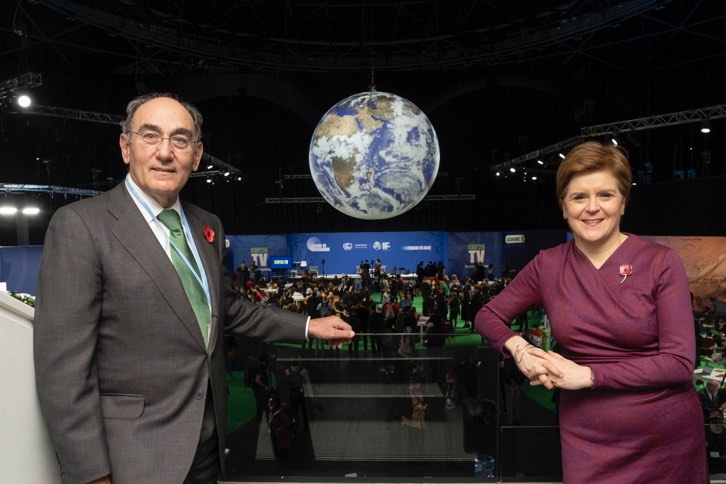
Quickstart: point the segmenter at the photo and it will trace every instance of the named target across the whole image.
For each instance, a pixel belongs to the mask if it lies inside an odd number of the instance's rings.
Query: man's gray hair
[[[127,117],[120,123],[123,133],[129,133],[132,129],[132,119],[138,108],[147,102],[157,98],[170,98],[175,100],[181,104],[189,113],[193,120],[194,124],[195,138],[193,141],[199,141],[202,137],[201,127],[203,122],[203,118],[201,112],[193,105],[179,98],[175,93],[155,92],[138,96],[129,102],[126,109]]]

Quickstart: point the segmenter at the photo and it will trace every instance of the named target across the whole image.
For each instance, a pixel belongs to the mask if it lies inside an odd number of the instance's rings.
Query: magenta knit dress
[[[542,304],[548,315],[558,351],[567,358],[592,368],[596,388],[576,391],[562,390],[559,411],[561,430],[563,476],[565,483],[708,483],[708,475],[703,416],[693,384],[695,334],[686,275],[679,257],[670,249],[631,235],[598,270],[571,242],[540,252],[503,291],[476,315],[476,329],[501,351],[505,342],[515,334],[505,324],[532,305]],[[632,273],[624,279],[620,274],[620,265],[632,266]]]

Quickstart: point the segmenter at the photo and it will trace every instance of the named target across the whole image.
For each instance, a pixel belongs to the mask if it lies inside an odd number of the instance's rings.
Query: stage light
[[[226,177],[227,177],[231,174],[229,173],[231,172],[228,171],[224,172],[223,176]]]
[[[24,207],[22,211],[23,214],[32,216],[37,215],[40,213],[40,209],[37,207]]]
[[[616,146],[618,146],[618,142],[616,138],[614,137],[611,138],[611,143]]]
[[[564,157],[566,156],[562,153],[559,153],[558,156],[562,159],[566,158]]]
[[[212,183],[212,179],[211,178],[207,178],[206,181],[206,183]]]
[[[14,215],[16,214],[18,210],[16,207],[12,206],[1,206],[0,209],[0,215]]]
[[[32,99],[26,94],[21,94],[16,97],[16,101],[19,106],[24,109],[29,108],[32,103]]]
[[[700,129],[701,133],[707,134],[711,132],[711,124],[709,120],[702,120]]]
[[[516,172],[516,168],[512,167],[510,168],[510,172],[514,173]]]
[[[498,170],[495,174],[496,177],[497,175],[497,177],[501,176],[501,174]]]
[[[237,179],[237,181],[242,181],[242,177],[240,176],[238,176]]]
[[[539,165],[544,165],[544,162],[542,160],[538,159],[537,162]]]
[[[210,165],[212,164],[206,166],[207,170],[210,170],[214,168],[214,165]]]
[[[532,176],[531,179],[532,181],[536,181],[538,179],[537,176]]]

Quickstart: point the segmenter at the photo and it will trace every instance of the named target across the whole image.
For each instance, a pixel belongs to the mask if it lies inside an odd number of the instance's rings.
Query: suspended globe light
[[[352,217],[371,220],[391,218],[406,212],[418,204],[433,185],[438,172],[440,158],[438,140],[432,124],[423,112],[411,102],[397,95],[373,90],[353,95],[336,104],[322,117],[313,134],[309,150],[309,160],[312,177],[323,198],[336,209]]]

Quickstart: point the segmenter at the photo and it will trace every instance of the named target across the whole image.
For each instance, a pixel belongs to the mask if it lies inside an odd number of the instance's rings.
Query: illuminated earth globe
[[[409,210],[421,201],[433,184],[438,171],[440,154],[435,130],[426,115],[410,101],[390,93],[372,91],[353,95],[334,105],[322,118],[314,131],[309,150],[309,160],[312,177],[319,191],[326,201],[339,211],[359,219],[383,219],[395,217]]]

